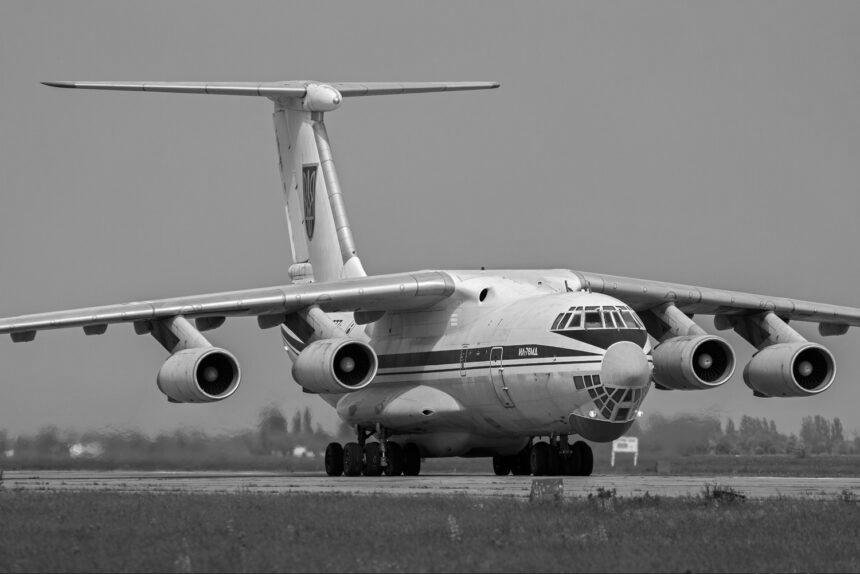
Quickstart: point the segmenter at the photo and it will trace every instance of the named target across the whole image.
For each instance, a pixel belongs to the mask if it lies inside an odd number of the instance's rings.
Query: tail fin
[[[241,95],[267,97],[275,103],[274,122],[287,219],[291,241],[293,263],[290,268],[290,277],[297,282],[317,281],[321,282],[366,275],[357,253],[350,227],[323,117],[324,113],[339,108],[343,97],[485,89],[498,88],[498,82],[334,83],[326,84],[303,81],[259,83],[133,82],[44,82],[53,87],[128,91],[163,92],[215,95]]]

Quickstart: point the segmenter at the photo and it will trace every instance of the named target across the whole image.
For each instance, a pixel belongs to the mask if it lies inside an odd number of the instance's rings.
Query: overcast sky
[[[38,83],[44,80],[294,80],[499,80],[503,87],[495,91],[350,99],[326,120],[359,252],[370,274],[426,268],[561,267],[651,278],[860,306],[858,190],[860,175],[860,3],[573,3],[510,2],[429,3],[13,2],[0,2],[0,316],[286,283],[290,256],[269,103],[266,99],[54,90]],[[53,423],[64,428],[134,427],[150,433],[185,425],[216,431],[252,426],[263,406],[274,402],[288,412],[309,405],[327,426],[335,422],[333,411],[289,380],[290,364],[276,331],[260,331],[253,319],[232,319],[209,338],[234,352],[243,364],[243,384],[233,399],[209,405],[169,405],[154,383],[165,353],[153,339],[134,335],[130,326],[112,326],[105,337],[85,337],[80,330],[42,333],[29,345],[0,340],[0,426],[15,434]],[[754,399],[739,375],[716,391],[651,393],[642,408],[647,412],[704,411],[737,418],[742,414],[774,418],[782,429],[796,431],[804,414],[840,416],[849,431],[860,429],[860,333],[824,340],[838,360],[837,384],[813,399]],[[752,353],[749,345],[730,333],[741,367]],[[813,327],[801,325],[801,333],[821,341]]]

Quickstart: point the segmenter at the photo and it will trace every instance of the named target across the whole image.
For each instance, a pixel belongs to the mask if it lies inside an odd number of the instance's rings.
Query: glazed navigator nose
[[[607,349],[602,362],[600,377],[603,386],[621,388],[643,388],[648,385],[651,374],[651,367],[646,356],[641,347],[631,341],[621,341],[612,345]]]

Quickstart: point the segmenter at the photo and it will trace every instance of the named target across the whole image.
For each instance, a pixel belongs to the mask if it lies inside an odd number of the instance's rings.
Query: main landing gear
[[[418,446],[414,443],[407,443],[403,446],[387,439],[387,431],[378,424],[375,432],[361,427],[357,427],[357,442],[349,442],[344,445],[334,442],[328,445],[325,452],[325,469],[328,476],[382,476],[416,476],[420,474],[421,456]],[[379,441],[369,443],[367,439],[374,434]]]
[[[593,470],[593,452],[590,446],[582,441],[577,441],[573,445],[569,444],[566,435],[551,436],[549,442],[542,441],[529,445],[516,455],[493,457],[493,469],[496,475],[503,476],[510,474],[518,475],[551,476],[565,475],[570,476],[590,476]]]

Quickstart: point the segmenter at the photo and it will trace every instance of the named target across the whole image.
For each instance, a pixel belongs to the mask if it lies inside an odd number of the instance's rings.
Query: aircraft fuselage
[[[469,456],[506,455],[518,453],[532,436],[578,434],[595,441],[611,441],[628,430],[650,385],[650,342],[641,323],[624,303],[606,295],[583,291],[577,276],[569,271],[448,271],[456,286],[456,294],[436,307],[417,312],[388,313],[364,329],[338,317],[352,337],[366,337],[378,355],[379,369],[372,385],[348,394],[323,396],[346,422],[356,425],[382,424],[398,439],[417,443],[425,456]]]

